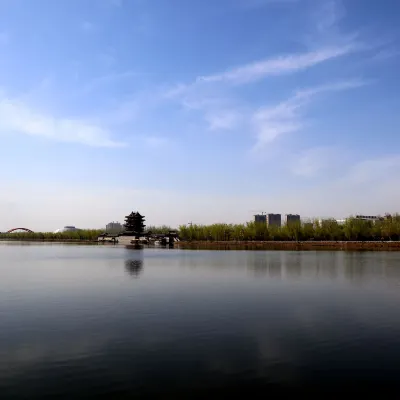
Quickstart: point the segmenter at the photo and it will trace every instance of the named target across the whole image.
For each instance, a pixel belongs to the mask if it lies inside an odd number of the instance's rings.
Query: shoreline
[[[21,238],[0,238],[0,242],[37,242],[58,243],[78,243],[89,244],[98,243],[97,238],[96,240],[76,239],[49,239]]]
[[[339,250],[358,250],[381,251],[400,251],[400,241],[216,241],[212,242],[202,241],[182,241],[175,243],[175,247],[184,249],[209,250]]]
[[[286,250],[290,251],[313,250],[359,251],[400,251],[400,241],[180,241],[174,243],[174,249],[203,250]],[[17,238],[0,238],[0,242],[25,242],[48,243],[92,244],[104,244],[97,240],[77,239],[51,239]]]

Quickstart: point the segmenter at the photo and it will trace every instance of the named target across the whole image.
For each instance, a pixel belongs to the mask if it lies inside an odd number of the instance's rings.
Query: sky
[[[298,213],[304,218],[334,217],[343,218],[353,214],[373,215],[400,211],[400,29],[398,25],[400,1],[394,0],[0,0],[0,232],[19,226],[38,231],[51,231],[69,224],[84,228],[101,228],[111,221],[121,221],[133,210],[144,214],[148,225],[227,222],[236,223],[248,221],[259,212]]]

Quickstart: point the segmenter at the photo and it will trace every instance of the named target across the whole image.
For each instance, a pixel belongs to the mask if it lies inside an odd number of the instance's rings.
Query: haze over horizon
[[[400,3],[396,1],[332,0],[120,0],[54,1],[0,0],[0,175],[0,232],[15,227],[52,231],[65,225],[74,225],[81,228],[98,228],[113,220],[123,222],[124,215],[137,210],[146,216],[146,225],[227,222],[248,222],[256,212],[299,213],[303,217],[329,216],[343,218],[351,214],[378,214],[400,211],[400,129],[399,28]]]

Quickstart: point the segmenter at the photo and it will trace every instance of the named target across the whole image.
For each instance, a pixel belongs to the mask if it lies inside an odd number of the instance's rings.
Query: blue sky
[[[399,170],[400,164],[399,27],[400,3],[395,0],[171,0],[0,0],[0,175],[0,231],[20,225],[37,230],[52,230],[68,224],[84,227],[100,227],[112,220],[122,220],[126,213],[137,209],[146,215],[148,224],[172,224],[248,221],[256,211],[298,213],[305,217],[335,216],[344,217],[353,213],[370,214],[399,211],[400,185]]]

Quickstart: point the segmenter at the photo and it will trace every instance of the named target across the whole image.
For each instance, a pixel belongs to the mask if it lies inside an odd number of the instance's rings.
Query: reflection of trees
[[[379,252],[346,252],[344,256],[344,275],[347,280],[357,283],[377,281],[379,279],[384,279],[389,283],[394,284],[400,280],[400,272],[398,267],[400,258],[397,253]]]
[[[346,280],[351,281],[355,283],[359,283],[363,281],[371,268],[374,264],[374,255],[370,253],[353,252],[349,252],[345,254],[344,261],[344,272]]]
[[[310,252],[307,260],[307,264],[305,265],[310,272],[310,274],[316,277],[325,279],[334,280],[338,278],[339,274],[339,266],[343,264],[343,253],[340,251],[335,251],[327,252]]]
[[[282,265],[280,255],[280,253],[268,253],[262,251],[258,252],[254,252],[248,253],[247,262],[248,268],[254,271],[255,276],[262,276],[266,275],[269,277],[281,277],[281,271]]]
[[[282,264],[285,265],[285,274],[288,279],[298,279],[302,277],[302,261],[306,254],[299,252],[282,252]]]
[[[125,268],[126,270],[129,274],[130,275],[136,278],[140,275],[143,269],[143,260],[141,259],[128,259],[130,260],[125,260]]]

